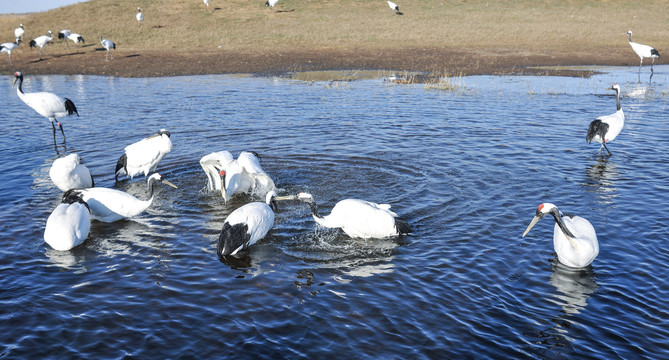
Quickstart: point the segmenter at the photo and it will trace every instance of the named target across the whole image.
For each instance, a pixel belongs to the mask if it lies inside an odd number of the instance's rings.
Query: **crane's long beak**
[[[280,196],[274,197],[274,200],[278,201],[295,200],[297,199],[296,195],[289,195],[285,196]]]
[[[531,230],[542,217],[538,216],[535,216],[532,220],[531,222],[524,232],[522,236],[523,237],[525,237],[527,233]]]
[[[14,77],[14,78],[13,82],[12,87],[14,87],[18,79],[18,77]]]
[[[174,188],[177,189],[178,187],[169,181],[165,179],[164,178],[161,182]]]

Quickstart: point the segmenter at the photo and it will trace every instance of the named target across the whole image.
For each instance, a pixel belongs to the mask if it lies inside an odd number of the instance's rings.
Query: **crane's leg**
[[[640,61],[639,73],[641,70],[643,60],[643,58],[641,58]]]
[[[55,135],[56,133],[55,126],[53,122],[54,121],[50,119],[51,122],[53,135],[54,145],[56,144],[56,135]]]
[[[61,124],[57,121],[56,121],[58,124],[63,137],[63,144],[65,141],[65,137],[63,129],[62,124]],[[55,126],[54,128],[54,133],[55,131]]]
[[[654,61],[655,58],[652,58],[651,69],[651,73],[655,72],[654,71],[653,69]]]
[[[608,153],[609,156],[613,155],[612,154],[607,147],[605,142],[602,142],[602,144]]]

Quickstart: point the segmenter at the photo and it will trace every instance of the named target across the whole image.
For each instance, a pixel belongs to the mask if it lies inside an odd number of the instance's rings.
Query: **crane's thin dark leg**
[[[62,124],[61,124],[58,122],[59,127],[63,137],[63,144],[65,141],[65,137],[63,129]],[[55,126],[54,128],[54,134],[55,132]]]
[[[607,147],[605,143],[606,142],[602,142],[602,144],[608,153],[609,156],[613,155],[612,154]]]
[[[54,144],[56,144],[56,135],[55,135],[56,133],[55,126],[53,122],[54,121],[51,121],[52,129],[53,134]]]

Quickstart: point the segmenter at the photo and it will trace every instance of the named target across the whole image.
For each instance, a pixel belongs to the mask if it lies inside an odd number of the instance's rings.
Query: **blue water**
[[[476,76],[451,79],[454,90],[395,84],[379,78],[346,82],[306,82],[280,78],[214,76],[138,79],[86,76],[26,76],[24,91],[52,91],[74,100],[81,116],[64,118],[67,145],[54,148],[50,124],[18,99],[7,75],[1,80],[0,185],[0,357],[18,359],[220,358],[251,359],[343,358],[360,359],[559,358],[669,358],[669,217],[664,209],[669,201],[668,164],[669,66],[657,66],[651,79],[647,68],[601,68],[602,74],[589,78]],[[205,192],[206,178],[197,161],[207,153],[223,150],[255,150],[282,193],[311,192],[325,215],[338,200],[351,197],[389,204],[414,227],[412,236],[379,240],[351,239],[339,231],[317,228],[304,204],[281,203],[272,232],[233,262],[221,263],[215,253],[217,236],[227,214],[250,199],[242,197],[226,204],[219,195]],[[179,189],[159,188],[156,201],[147,212],[132,220],[109,224],[93,222],[88,240],[67,253],[53,250],[42,240],[46,220],[62,194],[50,181],[47,171],[58,154],[78,152],[94,174],[97,186],[114,187],[113,168],[124,147],[162,128],[170,130],[174,147],[157,169]],[[601,252],[590,268],[574,272],[557,264],[552,245],[553,224],[547,216],[524,238],[520,237],[541,202],[553,202],[563,211],[586,217],[597,230]],[[622,105],[627,117],[623,132],[608,146],[614,156],[602,157],[598,145],[584,142],[589,121],[615,111],[613,92],[605,90],[614,83],[622,85]],[[142,178],[115,185],[142,198],[147,193]]]

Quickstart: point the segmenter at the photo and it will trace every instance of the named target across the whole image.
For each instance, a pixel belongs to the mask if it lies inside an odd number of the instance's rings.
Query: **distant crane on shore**
[[[14,32],[16,40],[20,40],[19,39],[23,41],[25,33],[24,27],[23,24],[20,24],[19,27],[14,30]]]
[[[208,0],[203,0],[204,3],[206,7],[206,11],[209,11],[209,5],[210,1]]]
[[[277,4],[279,0],[267,0],[265,4],[266,7],[272,7],[272,8]]]
[[[85,42],[83,37],[79,34],[75,33],[71,33],[68,37],[71,41],[73,41],[76,46],[78,47],[80,42],[83,43]]]
[[[403,15],[403,13],[399,10],[399,6],[393,2],[391,1],[387,1],[388,4],[391,9],[394,10],[397,15]]]
[[[640,44],[632,41],[632,32],[631,30],[626,33],[629,34],[629,40],[628,38],[629,43],[633,50],[640,58],[640,63],[639,72],[640,72],[644,58],[652,58],[651,68],[651,72],[655,72],[653,70],[654,59],[661,57],[660,56],[659,52],[654,48],[648,45]]]
[[[30,48],[37,47],[39,47],[40,55],[40,61],[42,58],[42,48],[53,39],[53,35],[51,31],[49,30],[47,35],[43,35],[31,40],[29,44]]]
[[[138,22],[140,27],[144,19],[144,16],[142,12],[141,8],[138,7],[138,13],[136,14],[136,18]]]
[[[116,49],[116,47],[114,43],[111,40],[105,39],[100,35],[100,41],[103,47],[104,48],[105,48],[107,52],[106,61],[110,60],[109,59],[109,51],[112,49]],[[113,59],[113,55],[111,58]]]
[[[11,67],[13,65],[11,61],[11,54],[12,50],[16,49],[22,41],[19,39],[17,39],[16,42],[12,42],[4,43],[0,44],[0,52],[2,52],[6,53],[8,57],[8,61]]]

